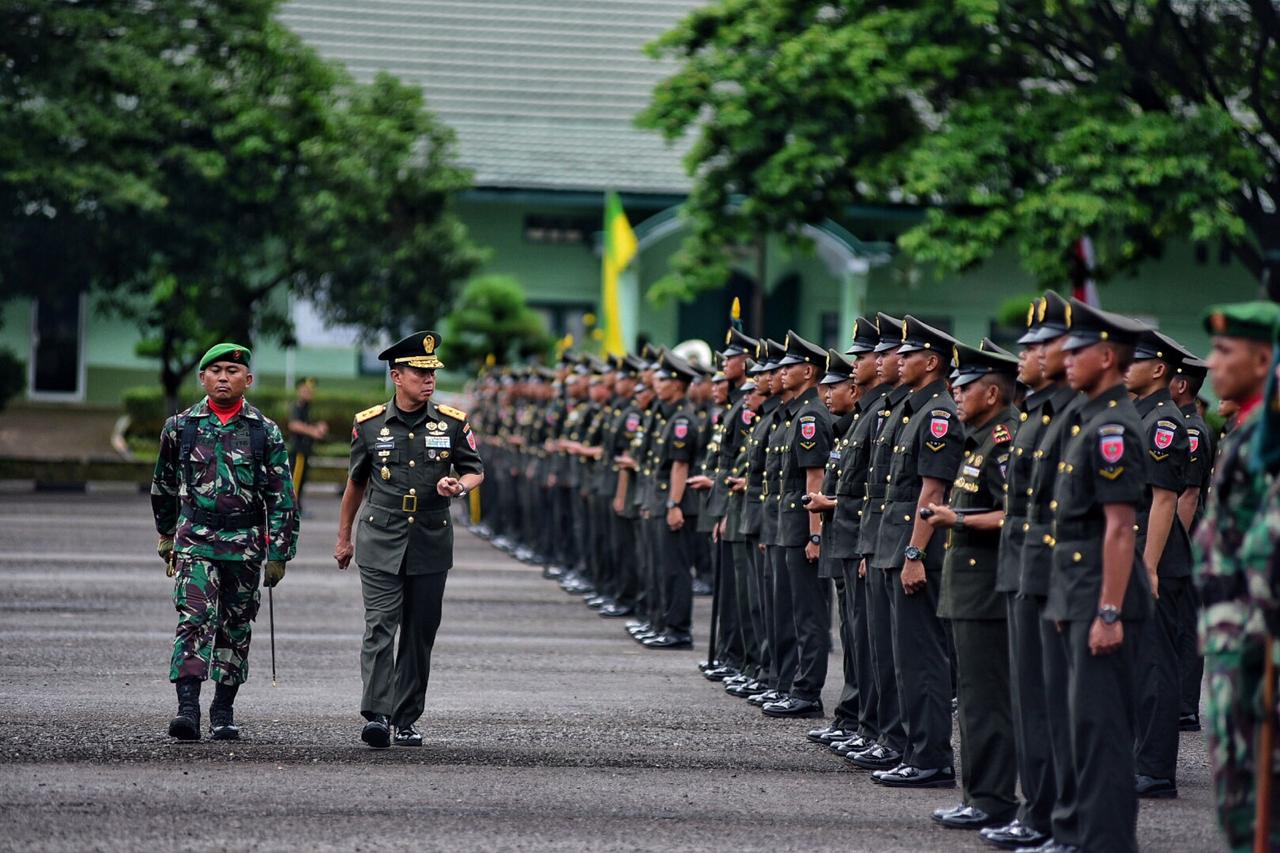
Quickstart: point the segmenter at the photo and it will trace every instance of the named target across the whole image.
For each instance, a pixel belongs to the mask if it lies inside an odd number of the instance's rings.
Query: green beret
[[[223,342],[215,345],[208,350],[200,360],[199,369],[203,370],[210,364],[221,361],[237,363],[247,367],[252,357],[251,349],[238,344]]]
[[[1280,324],[1280,304],[1266,300],[1224,304],[1210,307],[1204,316],[1204,327],[1211,335],[1247,339],[1270,343],[1275,342]]]

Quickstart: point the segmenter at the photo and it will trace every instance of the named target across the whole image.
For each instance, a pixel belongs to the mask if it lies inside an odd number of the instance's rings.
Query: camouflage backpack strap
[[[188,485],[188,498],[190,498],[190,485],[192,481],[192,456],[197,436],[198,423],[196,419],[188,416],[180,419],[181,426],[180,433],[180,447],[179,451],[182,467],[182,482]]]
[[[250,444],[254,462],[253,489],[255,496],[260,500],[266,484],[265,472],[267,435],[265,427],[261,419],[252,419],[248,421],[250,436]]]

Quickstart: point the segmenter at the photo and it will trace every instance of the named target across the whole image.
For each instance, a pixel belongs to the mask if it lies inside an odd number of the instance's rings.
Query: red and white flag
[[[1075,278],[1073,285],[1073,296],[1078,300],[1093,307],[1101,307],[1097,289],[1093,276],[1096,263],[1094,248],[1091,238],[1084,236],[1079,239],[1073,244],[1072,251],[1079,264],[1077,268],[1080,272]]]

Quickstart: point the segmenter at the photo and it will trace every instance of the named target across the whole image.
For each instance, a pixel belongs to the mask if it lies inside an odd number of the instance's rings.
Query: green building
[[[476,241],[493,249],[487,272],[516,276],[553,331],[584,340],[583,315],[599,312],[603,192],[616,190],[640,239],[640,252],[623,279],[625,339],[671,344],[691,338],[720,339],[731,301],[762,281],[765,295],[764,331],[780,337],[788,328],[832,346],[844,340],[856,314],[869,309],[914,314],[971,342],[993,331],[1001,304],[1037,290],[1010,250],[968,274],[942,277],[908,262],[894,248],[896,236],[920,215],[909,208],[864,208],[809,232],[812,252],[792,252],[774,238],[741,254],[730,282],[688,304],[653,304],[644,294],[664,273],[684,234],[677,210],[690,184],[681,163],[685,150],[634,126],[633,118],[669,67],[646,57],[641,48],[697,5],[693,0],[564,0],[539,4],[501,0],[291,0],[280,18],[323,54],[365,81],[382,69],[423,86],[429,107],[457,132],[461,162],[474,172],[475,187],[461,199],[460,212]],[[138,334],[127,323],[104,316],[90,297],[59,304],[41,300],[6,303],[0,342],[28,361],[28,394],[32,399],[114,403],[126,387],[154,382],[157,366],[133,353]],[[1201,352],[1207,344],[1197,319],[1208,302],[1251,297],[1257,286],[1247,271],[1216,246],[1187,245],[1175,246],[1132,278],[1101,287],[1103,306],[1147,319]],[[359,341],[350,330],[325,328],[305,303],[292,305],[300,346],[287,353],[265,341],[256,349],[259,376],[271,384],[305,372],[335,383],[381,372],[370,356],[379,342]]]

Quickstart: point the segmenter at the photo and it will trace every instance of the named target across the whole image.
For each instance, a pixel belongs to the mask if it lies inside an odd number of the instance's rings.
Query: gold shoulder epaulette
[[[386,409],[386,404],[378,404],[362,411],[355,415],[355,419],[356,423],[362,423],[383,413]]]
[[[450,406],[441,404],[437,406],[438,410],[445,415],[455,419],[465,421],[467,417],[466,413]]]

